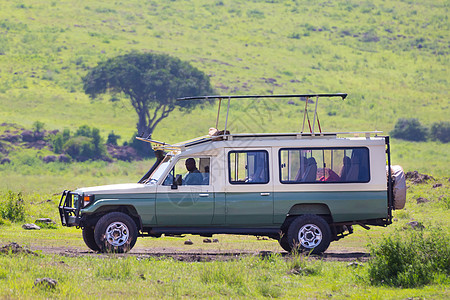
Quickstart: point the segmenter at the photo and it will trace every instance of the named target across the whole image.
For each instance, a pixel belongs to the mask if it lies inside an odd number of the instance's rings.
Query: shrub
[[[393,131],[390,132],[391,136],[395,138],[411,141],[426,141],[428,131],[426,127],[422,126],[418,120],[414,118],[407,119],[402,118],[398,119]]]
[[[25,220],[25,211],[24,202],[21,193],[16,194],[9,190],[6,196],[6,201],[2,201],[0,208],[0,212],[1,218],[14,222],[23,221]]]
[[[443,143],[448,143],[450,140],[450,122],[440,122],[438,123],[433,123],[431,127],[430,136],[432,140],[438,140],[442,142]]]
[[[70,139],[70,130],[66,128],[62,133],[60,132],[59,131],[56,135],[52,136],[51,141],[53,147],[53,151],[58,154],[64,153],[63,152],[63,147],[66,142]]]
[[[430,283],[441,274],[448,277],[450,274],[450,245],[449,238],[440,229],[434,229],[430,232],[422,231],[413,231],[402,237],[398,234],[393,237],[388,237],[383,239],[380,244],[372,247],[371,252],[372,259],[369,262],[369,268],[368,272],[371,284],[378,285],[383,284],[400,287],[413,287],[422,286]]]
[[[124,143],[124,146],[128,145],[135,149],[138,154],[142,157],[146,157],[151,158],[149,157],[154,157],[154,152],[150,144],[151,143],[144,142],[137,139],[136,140],[136,136],[138,136],[138,133],[135,133],[132,137],[128,144]]]
[[[117,141],[120,137],[120,135],[118,135],[114,134],[114,131],[111,131],[111,133],[109,133],[107,140],[107,144],[109,144],[117,146]]]
[[[81,136],[88,137],[92,137],[92,135],[91,128],[87,125],[83,125],[79,127],[75,134],[75,136]]]
[[[44,129],[45,123],[38,121],[37,121],[33,123],[33,131],[34,133],[39,132],[40,132]]]
[[[106,148],[104,144],[98,128],[91,128],[87,125],[83,125],[77,129],[74,137],[68,139],[64,144],[62,148],[64,153],[66,153],[76,160],[81,161],[85,161],[91,159],[100,159],[106,156]],[[63,141],[65,137],[70,137],[70,133],[63,132],[62,137]],[[58,148],[60,142],[58,137],[54,140],[58,139],[57,144]],[[56,147],[55,150],[56,153]]]
[[[90,138],[83,136],[78,136],[68,140],[63,146],[64,152],[71,156],[73,158],[77,160],[83,161],[87,160],[93,156],[94,152],[94,147]]]

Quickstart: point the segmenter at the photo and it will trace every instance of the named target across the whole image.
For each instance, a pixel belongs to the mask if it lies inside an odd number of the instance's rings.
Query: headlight
[[[85,207],[94,201],[95,197],[94,195],[83,195],[83,207]]]

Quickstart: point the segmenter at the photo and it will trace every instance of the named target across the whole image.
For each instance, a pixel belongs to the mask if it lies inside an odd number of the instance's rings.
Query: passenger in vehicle
[[[316,161],[314,157],[311,157],[307,159],[305,172],[304,176],[301,181],[302,182],[314,182],[316,181],[317,171],[317,165]]]
[[[325,168],[323,171],[324,175],[318,180],[320,181],[331,182],[335,182],[340,181],[340,177],[332,170],[329,168]]]
[[[203,177],[199,170],[197,169],[195,159],[193,158],[188,158],[185,163],[186,169],[190,172],[184,177],[183,181],[183,185],[201,185],[203,181]]]
[[[202,174],[203,178],[202,185],[209,185],[210,168],[209,166],[205,166],[204,171],[205,169],[205,173]]]
[[[304,171],[306,168],[306,161],[307,161],[306,157],[302,156],[300,158],[300,166],[298,171],[294,179],[294,181],[301,181],[301,180],[304,176]]]
[[[346,181],[346,178],[350,169],[351,165],[351,160],[348,156],[344,156],[343,161],[343,165],[340,171],[339,176],[341,180],[342,181]]]
[[[366,152],[365,153],[363,149],[356,149],[352,151],[351,162],[351,166],[347,175],[346,180],[347,181],[351,182],[362,181],[367,181],[368,179],[368,171],[367,164],[368,162]]]
[[[265,154],[261,152],[262,153],[256,153],[255,158],[255,164],[256,166],[253,174],[251,174],[249,179],[245,182],[260,183],[265,183],[268,181],[267,174],[267,168],[266,170],[267,163],[265,158]]]

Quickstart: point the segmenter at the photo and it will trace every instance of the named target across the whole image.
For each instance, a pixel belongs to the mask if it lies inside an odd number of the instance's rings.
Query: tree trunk
[[[138,115],[138,121],[137,125],[138,133],[139,136],[144,136],[146,137],[150,135],[151,137],[152,132],[150,131],[149,130],[147,126],[146,114],[144,110],[140,111],[137,111]]]

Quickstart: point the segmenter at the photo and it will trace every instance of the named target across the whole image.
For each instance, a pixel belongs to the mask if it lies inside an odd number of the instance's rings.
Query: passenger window
[[[184,158],[177,161],[175,165],[164,180],[163,185],[168,186],[173,184],[177,177],[181,177],[181,185],[209,185],[210,181],[210,158]]]
[[[269,182],[269,175],[268,152],[266,151],[260,150],[258,151],[230,151],[228,155],[229,169],[229,182],[232,184],[264,184]]]
[[[370,178],[369,171],[369,153],[367,148],[310,148],[308,149],[281,149],[279,153],[280,165],[280,178],[282,183],[321,183],[338,182],[342,183],[355,182],[368,182]]]

